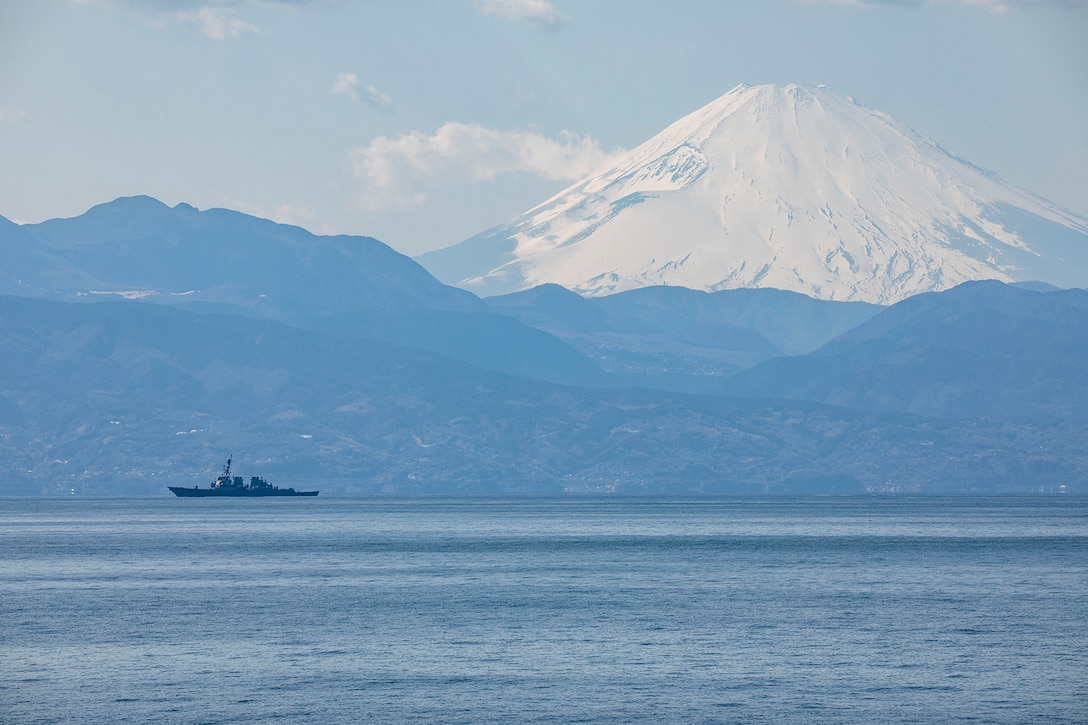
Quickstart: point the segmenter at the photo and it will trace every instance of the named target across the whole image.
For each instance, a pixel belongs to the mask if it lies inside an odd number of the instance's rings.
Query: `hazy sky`
[[[300,225],[317,233],[370,234],[409,255],[448,246],[536,205],[620,149],[631,148],[740,83],[825,84],[905,123],[950,150],[1082,215],[1088,215],[1088,0],[705,0],[294,0],[0,0],[0,214],[21,223],[74,215],[119,196],[142,194],[204,208],[222,206]]]

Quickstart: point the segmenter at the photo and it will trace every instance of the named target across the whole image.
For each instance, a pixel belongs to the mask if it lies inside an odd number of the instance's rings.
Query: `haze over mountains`
[[[231,451],[245,467],[285,485],[307,481],[330,492],[782,492],[1083,490],[1088,483],[1084,371],[1088,365],[1083,292],[1029,291],[994,282],[911,299],[887,309],[858,302],[830,302],[772,289],[715,292],[661,286],[588,299],[553,285],[486,301],[434,281],[419,266],[372,239],[315,237],[300,229],[221,210],[203,211],[139,198],[118,200],[73,219],[21,226],[0,220],[0,283],[19,296],[0,297],[0,456],[2,493],[161,493],[167,483],[201,484]]]
[[[774,289],[730,290],[710,293],[678,287],[645,287],[604,297],[585,298],[556,285],[543,285],[532,290],[484,299],[493,309],[556,336],[590,358],[614,377],[630,384],[684,392],[718,393],[723,377],[777,356],[806,353],[877,314],[881,307],[857,302],[828,302]]]
[[[418,260],[439,279],[483,295],[504,294],[551,282],[593,297],[658,284],[709,291],[764,287],[796,291],[815,298],[889,304],[923,292],[946,290],[969,280],[1043,281],[1062,287],[1088,286],[1088,220],[1001,181],[997,176],[954,156],[889,117],[824,87],[742,85],[680,120],[599,173],[577,183],[515,219],[454,246],[423,255]]]
[[[166,485],[205,483],[229,451],[243,467],[283,484],[304,483],[330,493],[447,493],[599,491],[638,493],[855,493],[864,491],[985,492],[1052,490],[1084,491],[1088,485],[1088,454],[1083,445],[1088,426],[1082,418],[1054,417],[1047,401],[1037,406],[1027,386],[1004,417],[963,419],[865,411],[806,402],[560,385],[487,371],[429,353],[360,338],[346,338],[246,317],[200,314],[134,301],[76,304],[0,296],[0,459],[6,472],[0,482],[1,493],[163,493]],[[1077,351],[1061,367],[1085,362]],[[1005,379],[1016,380],[1015,363],[1004,370]]]

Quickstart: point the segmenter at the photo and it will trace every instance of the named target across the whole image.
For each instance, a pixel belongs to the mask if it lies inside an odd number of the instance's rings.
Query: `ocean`
[[[748,498],[334,498],[313,499],[0,498],[0,723],[36,723],[1078,723],[1088,722],[1088,498],[943,498],[900,497]]]

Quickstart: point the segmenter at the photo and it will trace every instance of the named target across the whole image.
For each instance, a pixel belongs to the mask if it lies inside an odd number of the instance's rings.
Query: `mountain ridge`
[[[173,304],[213,306],[286,320],[303,311],[307,314],[331,314],[344,311],[411,307],[485,311],[475,296],[438,283],[423,268],[376,239],[349,235],[317,236],[303,229],[225,209],[198,210],[184,202],[172,207],[150,197],[136,195],[96,205],[80,216],[19,226],[22,237],[36,241],[35,254],[50,258],[49,276],[38,283],[40,296],[61,300],[90,296],[126,296]],[[9,294],[26,294],[18,289],[6,289]]]
[[[227,209],[199,210],[184,202],[173,207],[151,197],[135,195],[96,205],[80,216],[21,226],[0,220],[0,293],[63,301],[89,301],[124,298],[203,312],[237,314],[280,321],[311,330],[392,342],[502,372],[567,383],[599,381],[604,373],[593,363],[551,335],[497,314],[471,293],[439,283],[418,264],[373,237],[316,236],[300,227],[285,225]]]
[[[1064,420],[1088,421],[1088,389],[1083,372],[1088,363],[1088,291],[1079,289],[1038,292],[991,281],[967,282],[949,291],[918,295],[890,307],[807,355],[769,360],[726,380],[719,393],[824,403],[873,412],[891,412],[966,419],[1022,419],[1046,417]]]
[[[1088,484],[1088,457],[1082,444],[1088,421],[948,421],[898,413],[859,412],[817,403],[674,394],[642,389],[607,390],[564,386],[490,372],[428,353],[378,342],[301,330],[279,322],[234,315],[213,315],[125,300],[80,304],[0,296],[0,463],[8,473],[0,482],[0,495],[68,494],[166,494],[165,485],[204,483],[207,469],[230,450],[241,451],[277,481],[313,484],[330,493],[510,493],[611,492],[689,494],[724,493],[841,493],[889,490],[928,492],[1024,492],[1061,483],[1077,494]]]
[[[875,315],[882,308],[864,303],[817,300],[794,292],[771,289],[747,289],[707,292],[678,287],[645,287],[600,297],[584,297],[551,283],[533,289],[484,299],[496,311],[553,334],[599,364],[605,370],[629,384],[683,392],[714,393],[723,377],[779,355],[806,353]]]

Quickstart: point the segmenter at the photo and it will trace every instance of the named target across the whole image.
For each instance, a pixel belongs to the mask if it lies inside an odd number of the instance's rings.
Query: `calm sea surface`
[[[357,722],[430,723],[1087,722],[1088,718],[1088,498],[1066,498],[398,499],[190,500],[158,498],[0,500],[0,723],[112,723]]]

